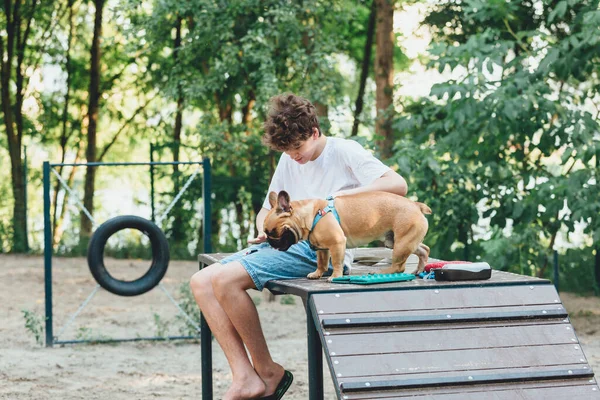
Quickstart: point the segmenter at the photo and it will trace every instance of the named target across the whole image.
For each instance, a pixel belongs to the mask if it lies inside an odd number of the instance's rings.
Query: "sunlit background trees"
[[[600,278],[600,206],[598,184],[600,85],[600,12],[597,0],[527,1],[481,0],[428,2],[380,0],[285,1],[127,0],[7,0],[0,5],[0,105],[0,249],[4,252],[42,252],[41,162],[105,161],[187,161],[210,157],[213,168],[213,248],[220,251],[236,251],[251,234],[278,156],[259,142],[268,98],[286,90],[302,95],[316,103],[326,134],[359,140],[409,180],[409,195],[433,208],[427,241],[435,258],[487,260],[496,268],[550,277],[554,253],[559,255],[562,284],[579,291],[597,291]],[[53,226],[55,252],[80,255],[94,228],[75,206],[74,194],[100,221],[113,214],[128,211],[150,218],[149,169],[64,168],[58,171],[73,190],[73,196],[53,179]],[[200,181],[190,187],[162,225],[170,240],[173,257],[192,258],[202,249]],[[156,212],[162,212],[196,167],[173,166],[156,168]]]

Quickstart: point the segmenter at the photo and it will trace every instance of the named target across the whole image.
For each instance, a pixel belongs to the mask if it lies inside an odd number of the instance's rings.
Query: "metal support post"
[[[53,343],[52,292],[52,234],[50,214],[50,164],[46,160],[43,164],[44,220],[44,265],[45,293],[45,321],[46,343],[46,347],[52,347]]]
[[[316,328],[313,314],[308,299],[305,304],[307,319],[307,344],[308,358],[309,400],[323,400],[324,396],[323,385],[323,375],[322,344],[318,332]]]
[[[203,240],[204,248],[204,253],[212,253],[211,237],[212,233],[211,231],[212,225],[211,216],[212,212],[211,205],[211,198],[212,194],[211,189],[211,166],[209,158],[204,158],[202,163],[203,165],[203,189],[204,211],[203,231],[204,241]]]

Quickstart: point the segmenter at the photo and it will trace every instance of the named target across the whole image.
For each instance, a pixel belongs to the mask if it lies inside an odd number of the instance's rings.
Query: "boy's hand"
[[[264,232],[260,232],[257,236],[257,237],[253,239],[249,239],[248,242],[250,244],[259,244],[265,242],[267,238],[266,234]]]

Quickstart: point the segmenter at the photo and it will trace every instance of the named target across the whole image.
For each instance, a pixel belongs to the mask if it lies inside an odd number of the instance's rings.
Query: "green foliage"
[[[202,221],[199,217],[199,208],[203,202],[202,184],[203,180],[202,165],[191,165],[186,168],[180,166],[176,169],[171,166],[160,168],[154,168],[154,186],[164,190],[156,190],[154,195],[155,221],[167,213],[165,218],[161,221],[160,225],[168,239],[171,258],[176,259],[195,259],[198,252],[198,247],[201,242]],[[154,156],[162,160],[169,157],[168,152],[172,151],[173,144],[169,143],[153,146],[156,151]],[[184,185],[188,185],[186,190],[182,192]],[[171,204],[179,196],[176,204]]]
[[[570,292],[588,295],[600,295],[600,288],[597,281],[594,278],[594,255],[586,249],[571,249],[564,253],[559,255],[559,287],[560,291]],[[553,270],[551,269],[546,277],[552,279]]]
[[[565,287],[598,290],[582,282],[592,262],[591,247],[599,243],[598,161],[600,154],[598,118],[600,15],[597,0],[545,0],[539,1],[453,0],[432,4],[425,22],[433,36],[429,67],[442,72],[442,78],[425,99],[401,99],[402,109],[393,124],[397,138],[392,161],[409,181],[409,192],[433,208],[427,241],[436,257],[462,259],[490,258],[503,269],[549,277],[552,251],[582,223],[586,239],[581,248],[562,252]],[[359,67],[363,54],[372,0],[303,1],[245,0],[232,2],[156,0],[127,0],[106,6],[103,25],[101,90],[97,155],[104,161],[147,161],[151,142],[155,161],[212,159],[213,187],[211,223],[213,251],[234,251],[246,245],[247,236],[254,236],[254,221],[280,154],[268,151],[260,140],[269,97],[289,90],[316,101],[331,116],[351,110],[358,87]],[[30,235],[36,251],[42,250],[40,160],[85,161],[90,54],[94,7],[90,2],[38,2],[23,59],[25,92],[24,138],[31,154],[28,195]],[[160,225],[169,240],[172,259],[193,259],[202,249],[202,176],[197,177]],[[149,211],[149,174],[130,168],[105,173],[98,169],[94,217],[100,222],[115,214],[101,193],[112,186],[129,186],[137,210]],[[87,243],[79,238],[79,219],[74,204],[82,197],[84,169],[80,167],[72,176],[73,197],[58,187],[56,218],[64,223],[56,254],[85,254]],[[154,216],[161,216],[194,171],[196,166],[155,168]],[[0,171],[0,252],[14,248],[10,170]],[[149,259],[149,246],[140,238],[128,234],[116,244],[108,243],[107,256]],[[368,83],[362,120],[363,127],[369,127],[375,95]],[[395,69],[405,69],[411,63],[399,47],[394,52]],[[322,116],[322,125],[327,132],[343,135],[337,122]],[[191,294],[186,295],[190,315],[198,313]],[[69,4],[73,4],[73,36],[68,49],[70,31]],[[373,139],[360,137],[366,147],[373,148]],[[68,181],[71,170],[66,167],[60,173]],[[0,153],[5,165],[10,165],[7,152]],[[7,137],[1,135],[0,147],[7,148]],[[415,4],[410,0],[397,7]]]
[[[265,146],[260,143],[259,133],[256,129],[251,135],[247,135],[242,126],[232,126],[227,123],[220,124],[212,119],[203,119],[198,129],[204,133],[200,147],[202,153],[208,156],[211,160],[213,174],[212,179],[212,184],[215,194],[212,203],[212,218],[214,239],[212,245],[224,251],[235,251],[245,245],[245,240],[251,232],[249,222],[254,220],[256,215],[262,206],[268,185],[271,158],[268,154]],[[224,130],[231,136],[231,140],[224,142],[222,138]],[[224,210],[235,210],[234,218]],[[235,234],[236,227],[240,228],[240,234]]]
[[[152,251],[149,242],[144,235],[123,234],[120,232],[112,236],[118,240],[110,239],[105,249],[104,253],[105,257],[111,257],[123,259],[137,259],[150,260],[152,257]],[[112,241],[115,244],[111,244]]]
[[[295,297],[291,295],[282,295],[280,298],[280,304],[285,305],[295,305]]]
[[[25,328],[28,332],[34,336],[36,344],[43,345],[44,319],[43,317],[32,311],[27,310],[23,309],[25,310],[21,310],[25,321]]]
[[[144,4],[132,2],[123,6],[122,11],[131,17],[131,25],[126,30],[131,39],[142,37],[139,50],[146,54],[147,68],[155,85],[163,95],[173,100],[182,99],[188,108],[192,106],[201,111],[196,128],[186,134],[186,143],[196,145],[202,156],[210,157],[212,163],[214,196],[211,217],[213,250],[234,251],[245,245],[248,237],[254,235],[253,222],[262,205],[269,180],[276,160],[260,142],[267,101],[271,96],[286,91],[293,91],[330,107],[341,104],[343,80],[332,55],[344,51],[347,31],[332,34],[336,28],[349,26],[348,21],[362,18],[348,6],[348,1],[337,0],[333,2],[308,1],[303,3],[248,0],[230,4],[226,7],[207,0],[195,0],[186,2],[158,1]],[[177,244],[190,242],[189,236],[173,241],[173,247],[181,256],[190,251]],[[195,216],[185,215],[183,204],[175,212],[182,221],[193,221]],[[201,251],[202,239],[198,238],[198,246],[190,252]],[[164,144],[173,141],[166,134]],[[322,125],[327,126],[329,121],[325,117]]]
[[[84,340],[89,342],[92,344],[98,343],[102,341],[106,341],[111,340],[111,337],[107,335],[97,333],[92,328],[84,326],[80,326],[77,330],[75,337],[78,340]]]
[[[169,323],[165,319],[161,318],[159,314],[155,313],[153,313],[153,317],[155,328],[155,336],[158,337],[164,338],[168,337]]]
[[[189,283],[183,283],[179,288],[178,293],[179,295],[177,300],[179,305],[182,309],[192,320],[197,326],[200,326],[200,322],[201,316],[200,311],[191,291]],[[200,334],[195,327],[189,323],[189,321],[183,315],[179,314],[174,318],[179,324],[179,331],[182,336],[196,336]]]
[[[597,1],[547,1],[540,3],[475,0],[435,5],[426,21],[431,24],[437,42],[430,51],[433,57],[430,66],[454,77],[432,87],[431,98],[420,99],[407,106],[394,125],[402,139],[396,144],[397,162],[402,173],[410,178],[410,190],[433,209],[428,240],[433,245],[432,253],[444,258],[483,258],[492,260],[503,269],[546,276],[550,264],[548,260],[561,228],[573,233],[575,222],[586,223],[584,232],[597,243],[600,239],[598,188],[598,157],[600,150],[598,107],[592,112],[600,82],[597,74],[600,57],[600,33],[597,28],[599,14]],[[483,231],[491,231],[487,238]]]
[[[93,340],[94,336],[95,336],[92,329],[88,327],[84,326],[78,328],[75,336],[77,340]]]

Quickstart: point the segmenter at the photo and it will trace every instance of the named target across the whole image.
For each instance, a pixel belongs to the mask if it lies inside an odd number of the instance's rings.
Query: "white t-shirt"
[[[332,137],[327,137],[326,145],[318,158],[303,165],[298,163],[285,153],[282,154],[270,184],[263,206],[267,209],[271,209],[267,194],[272,191],[277,192],[284,190],[290,195],[291,200],[301,200],[315,198],[323,199],[340,191],[368,185],[390,170],[390,169],[357,142],[352,140]],[[351,265],[353,253],[347,249],[345,260],[347,266]]]

